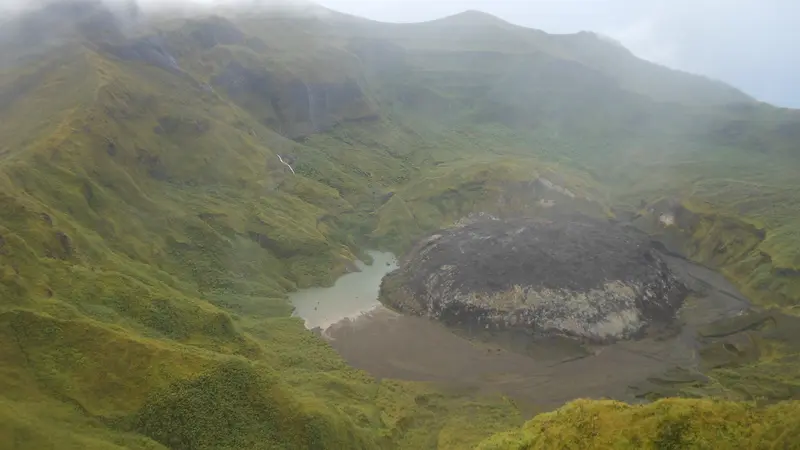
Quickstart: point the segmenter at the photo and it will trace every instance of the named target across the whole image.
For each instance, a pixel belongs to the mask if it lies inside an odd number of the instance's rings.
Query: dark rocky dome
[[[521,329],[544,335],[563,335],[595,342],[607,342],[639,336],[651,325],[670,323],[688,291],[684,284],[672,273],[660,254],[643,235],[603,220],[572,216],[549,220],[518,219],[508,220],[482,219],[441,231],[420,242],[404,259],[402,266],[384,279],[381,289],[381,301],[389,307],[405,312],[437,319],[451,325],[498,329]]]

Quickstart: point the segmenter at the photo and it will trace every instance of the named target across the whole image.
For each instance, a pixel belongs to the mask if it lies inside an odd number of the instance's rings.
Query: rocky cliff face
[[[231,62],[212,81],[214,86],[222,89],[238,104],[248,107],[254,102],[259,105],[255,113],[264,124],[291,138],[300,138],[329,129],[340,122],[377,119],[378,115],[375,108],[356,79],[351,78],[334,82],[307,82],[287,74],[275,73],[263,68],[248,68],[238,62]]]
[[[436,233],[417,245],[405,259],[401,267],[383,280],[380,300],[388,306],[405,312],[440,320],[450,325],[475,329],[520,329],[539,335],[561,335],[599,343],[632,338],[642,334],[649,326],[670,323],[689,290],[669,269],[658,253],[644,237],[604,221],[574,216],[549,220],[516,219],[502,221],[485,218]]]

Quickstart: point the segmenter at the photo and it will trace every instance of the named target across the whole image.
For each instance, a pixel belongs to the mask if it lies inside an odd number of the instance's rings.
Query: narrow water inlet
[[[306,328],[311,329],[318,328],[325,329],[338,322],[345,319],[354,319],[380,306],[378,295],[382,277],[397,268],[397,258],[391,253],[375,251],[367,251],[374,261],[370,266],[360,260],[355,263],[360,271],[346,274],[337,279],[332,287],[302,289],[289,295],[289,299],[295,309],[292,316],[304,318]]]

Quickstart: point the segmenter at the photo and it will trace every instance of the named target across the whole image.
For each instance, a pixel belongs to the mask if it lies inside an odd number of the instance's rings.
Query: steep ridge
[[[435,436],[441,426],[431,422],[415,427],[391,425],[416,406],[385,408],[403,396],[426,395],[422,385],[397,391],[389,384],[381,385],[345,365],[329,347],[306,332],[298,320],[289,318],[285,292],[304,285],[325,284],[347,269],[359,250],[353,237],[360,226],[360,202],[370,203],[374,193],[360,180],[334,166],[325,153],[281,137],[181,67],[182,58],[171,55],[178,38],[168,35],[157,40],[117,41],[77,40],[60,49],[69,56],[41,69],[41,78],[27,79],[24,72],[11,71],[2,96],[11,99],[3,110],[4,136],[10,145],[2,163],[2,223],[1,227],[3,358],[4,413],[3,438],[32,449],[50,445],[109,448],[122,441],[128,447],[215,448],[221,445],[297,448],[379,448],[417,428]],[[251,414],[235,428],[226,427],[228,413]],[[513,417],[512,408],[500,401],[484,404],[487,412],[499,407]],[[295,166],[293,173],[278,160],[280,153]],[[208,417],[204,411],[213,404],[221,415]],[[14,93],[21,82],[28,83],[24,96]],[[47,115],[39,115],[42,103],[52,106]],[[221,396],[200,399],[198,391]],[[442,403],[467,401],[444,396]],[[239,392],[254,392],[253,396],[238,398]]]
[[[516,214],[542,207],[527,195],[530,184],[542,175],[566,185],[578,198],[553,197],[577,208],[609,213],[609,204],[634,211],[641,202],[675,194],[712,201],[702,221],[686,228],[700,245],[692,256],[712,261],[701,248],[734,245],[714,227],[722,207],[764,222],[758,242],[720,262],[734,280],[751,269],[754,298],[789,309],[798,302],[795,204],[800,197],[795,187],[797,113],[757,104],[726,87],[652,66],[593,36],[552,36],[472,15],[426,24],[384,25],[335,14],[259,13],[152,23],[134,30],[95,1],[65,3],[59,27],[42,43],[5,40],[0,91],[0,351],[1,437],[17,447],[132,448],[393,448],[431,448],[466,429],[472,441],[454,440],[453,449],[473,444],[492,433],[518,425],[519,415],[510,402],[453,395],[419,385],[374,380],[350,367],[290,315],[284,294],[299,287],[329,284],[348,269],[366,244],[403,251],[419,236],[475,212]],[[655,70],[665,81],[653,92],[639,84]],[[614,73],[619,57],[648,75],[631,78],[633,69]],[[233,428],[226,425],[230,414],[241,418]],[[769,288],[778,279],[780,299]]]

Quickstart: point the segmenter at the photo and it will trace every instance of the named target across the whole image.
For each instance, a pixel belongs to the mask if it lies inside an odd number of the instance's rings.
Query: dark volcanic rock
[[[381,288],[381,301],[388,306],[407,313],[431,317],[451,325],[493,330],[502,329],[524,330],[539,335],[564,335],[595,342],[606,342],[637,337],[650,325],[671,323],[689,289],[674,275],[645,236],[601,220],[573,216],[550,220],[514,219],[505,221],[485,219],[438,232],[417,245],[405,259],[401,267],[384,278]]]

